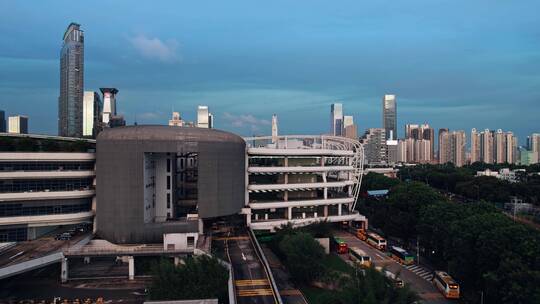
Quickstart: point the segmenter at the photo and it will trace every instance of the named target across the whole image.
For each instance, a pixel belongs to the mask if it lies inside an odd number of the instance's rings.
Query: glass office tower
[[[335,136],[343,136],[344,125],[343,118],[343,108],[341,103],[335,103],[331,105],[331,134]]]
[[[383,127],[385,130],[387,140],[388,139],[397,139],[397,107],[395,95],[384,95],[383,100]],[[394,138],[390,138],[390,134],[392,134]]]
[[[83,132],[83,85],[84,63],[84,33],[80,29],[80,25],[75,23],[71,23],[65,32],[63,39],[63,44],[60,57],[60,90],[58,114],[58,132],[60,136],[73,137],[81,137]]]

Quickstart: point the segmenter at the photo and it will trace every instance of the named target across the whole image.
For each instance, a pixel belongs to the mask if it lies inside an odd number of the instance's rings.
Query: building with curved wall
[[[340,222],[347,221],[366,221],[365,217],[355,212],[355,203],[359,193],[363,167],[363,147],[358,141],[342,137],[324,136],[274,136],[246,138],[248,167],[246,173],[246,207],[243,211],[248,225],[254,230],[272,230],[284,224],[304,225],[318,221]]]
[[[85,151],[92,151],[94,147],[94,141],[52,136],[17,134],[5,134],[0,134],[0,242],[24,241],[34,239],[61,226],[78,224],[92,221],[94,216],[95,196],[95,153]]]
[[[245,180],[245,143],[242,138],[234,134],[212,129],[162,126],[132,126],[107,129],[98,135],[97,142],[97,197],[98,201],[96,221],[98,235],[113,243],[156,243],[164,241],[164,235],[197,233],[202,232],[201,224],[203,219],[225,216],[239,213],[244,206]]]

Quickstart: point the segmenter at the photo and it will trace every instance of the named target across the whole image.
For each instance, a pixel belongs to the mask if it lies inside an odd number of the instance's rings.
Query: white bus
[[[353,247],[349,248],[349,259],[358,265],[364,267],[370,267],[371,265],[371,257],[368,255],[362,250],[356,247]]]
[[[460,299],[460,291],[459,284],[456,283],[450,275],[443,271],[435,271],[433,278],[433,283],[446,298],[451,299]]]
[[[387,244],[385,239],[376,233],[370,232],[367,237],[367,243],[373,247],[378,249],[385,252]]]

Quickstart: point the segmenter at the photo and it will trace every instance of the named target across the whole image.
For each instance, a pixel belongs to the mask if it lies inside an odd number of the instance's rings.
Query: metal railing
[[[345,137],[321,135],[287,135],[285,136],[274,136],[248,137],[244,139],[248,148],[288,149],[323,149],[345,151],[351,151],[354,153],[350,158],[350,164],[354,169],[352,173],[352,178],[354,182],[352,193],[354,198],[354,203],[348,206],[351,211],[355,209],[356,203],[360,192],[360,188],[363,175],[364,165],[364,147],[359,141]],[[341,162],[343,161],[337,158],[336,161]]]

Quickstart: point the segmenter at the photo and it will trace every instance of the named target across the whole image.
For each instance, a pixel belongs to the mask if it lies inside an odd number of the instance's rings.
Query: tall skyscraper
[[[344,129],[343,114],[343,108],[341,103],[335,103],[331,105],[331,134],[335,136],[343,136]]]
[[[197,114],[197,127],[202,128],[210,128],[211,126],[210,118],[211,114],[209,111],[208,106],[203,106],[199,105],[198,107]]]
[[[91,137],[95,138],[99,131],[101,123],[102,103],[99,95],[97,92],[89,91],[85,91],[83,98],[83,136],[87,137]]]
[[[278,115],[274,114],[272,116],[272,123],[271,127],[272,135],[272,143],[274,143],[277,141],[278,133],[278,123],[277,116]]]
[[[16,116],[10,116],[9,119],[9,133],[28,134],[28,116],[18,115]]]
[[[63,38],[63,44],[60,55],[60,92],[58,110],[58,132],[60,136],[75,137],[81,137],[83,133],[83,92],[84,88],[83,84],[84,78],[84,32],[80,29],[80,25],[75,23],[71,23],[65,32]]]
[[[343,136],[347,137],[348,138],[358,140],[357,130],[357,126],[354,122],[354,120],[353,116],[344,116],[343,121]]]
[[[383,128],[385,131],[386,138],[391,139],[397,139],[397,108],[396,99],[395,95],[384,95],[382,103],[383,109]],[[390,138],[391,130],[394,137]]]
[[[6,127],[5,112],[2,110],[0,110],[0,132],[6,132]]]
[[[478,162],[482,161],[481,154],[480,135],[474,127],[471,131],[471,148],[470,153],[471,157],[471,163]]]

